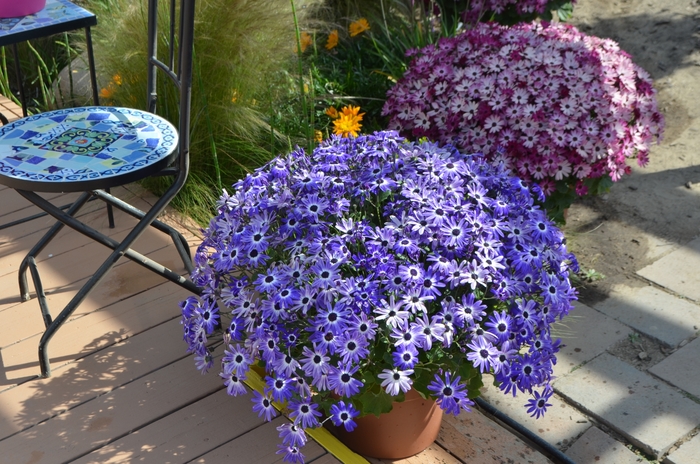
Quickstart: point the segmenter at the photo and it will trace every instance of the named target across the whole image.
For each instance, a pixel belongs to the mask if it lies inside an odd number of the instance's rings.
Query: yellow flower
[[[362,127],[360,123],[365,113],[359,113],[360,107],[347,106],[342,108],[341,112],[336,120],[333,121],[334,127],[334,134],[346,137],[352,136],[357,137],[359,132]]]
[[[329,107],[325,112],[325,114],[329,116],[330,118],[334,119],[338,118],[339,114],[335,107]]]
[[[350,36],[353,37],[371,28],[370,27],[368,22],[365,18],[361,18],[356,21],[351,23],[349,27]]]
[[[239,94],[237,89],[233,89],[232,94],[231,102],[236,103],[239,97]]]
[[[338,42],[338,30],[334,30],[329,34],[325,48],[329,50],[330,50],[337,46]]]
[[[122,85],[122,79],[120,75],[119,74],[115,74],[113,77],[113,82],[120,86]]]
[[[315,130],[314,133],[314,137],[317,142],[320,143],[323,141],[323,133],[319,130]]]
[[[310,34],[304,31],[300,35],[301,52],[304,53],[308,46],[312,44],[312,38]],[[296,51],[296,46],[295,49]]]

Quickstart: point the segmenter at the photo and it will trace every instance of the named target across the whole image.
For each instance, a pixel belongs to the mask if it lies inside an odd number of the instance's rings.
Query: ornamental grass
[[[232,183],[246,173],[263,164],[290,145],[287,134],[280,134],[270,122],[293,86],[287,81],[285,72],[294,69],[296,59],[294,43],[295,29],[290,0],[199,0],[196,5],[195,45],[193,79],[191,149],[191,178],[173,204],[204,224],[209,219],[221,188]],[[98,15],[101,23],[93,32],[99,74],[103,77],[103,104],[133,107],[146,110],[147,0],[92,0],[88,7]],[[159,84],[158,113],[176,122],[178,108],[174,93],[163,79]],[[296,0],[298,18],[302,25],[320,0]],[[159,2],[163,9],[159,50],[167,63],[166,23],[168,2]],[[157,190],[163,188],[159,182],[146,187]],[[288,134],[293,138],[299,134]]]

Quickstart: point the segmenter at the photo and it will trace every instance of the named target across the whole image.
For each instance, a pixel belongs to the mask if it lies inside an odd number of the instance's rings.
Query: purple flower
[[[318,405],[311,402],[311,398],[299,401],[291,401],[289,405],[290,412],[289,414],[290,418],[294,420],[295,425],[299,425],[304,429],[318,426],[319,424],[317,417],[321,417],[323,415],[318,410]]]
[[[292,386],[292,382],[288,379],[284,377],[279,377],[275,378],[268,376],[266,379],[265,393],[271,395],[275,402],[276,401],[282,403],[291,398],[293,394]]]
[[[551,397],[554,391],[549,387],[545,387],[545,391],[541,394],[537,391],[533,391],[534,398],[529,399],[526,405],[528,414],[530,414],[532,417],[539,418],[544,415],[548,407],[553,406],[548,402]]]
[[[279,435],[282,440],[284,445],[288,446],[297,447],[303,447],[308,440],[306,434],[302,428],[290,423],[286,423],[277,427],[277,429],[280,433]]]
[[[263,417],[267,422],[272,421],[270,420],[278,415],[273,405],[271,396],[262,394],[257,391],[254,391],[252,400],[254,404],[253,409],[256,413],[257,411],[259,417]]]
[[[382,380],[381,386],[386,388],[386,392],[390,395],[395,396],[402,392],[407,392],[411,387],[412,382],[409,376],[415,372],[411,369],[400,370],[396,368],[391,370],[386,369],[376,376]]]
[[[246,394],[247,390],[244,383],[245,377],[237,375],[232,369],[223,368],[225,369],[219,374],[224,380],[224,384],[227,388],[227,394],[233,396],[237,396],[241,394]]]
[[[477,338],[475,342],[467,345],[473,351],[467,354],[467,359],[473,362],[474,367],[479,369],[482,373],[487,372],[496,365],[499,353],[498,349],[496,348],[484,338]]]
[[[434,379],[427,387],[433,394],[437,398],[437,402],[446,413],[457,415],[463,410],[470,411],[469,406],[473,406],[474,403],[468,399],[466,387],[460,383],[461,378],[457,376],[452,380],[451,375],[448,371],[443,378],[436,373]]]
[[[357,425],[353,419],[359,415],[359,411],[350,403],[347,404],[341,400],[331,406],[330,411],[330,416],[334,425],[339,427],[342,425],[348,432],[352,432],[356,427]]]
[[[328,375],[328,379],[329,387],[338,395],[345,397],[351,397],[358,393],[363,385],[361,381],[354,378],[353,375],[358,371],[359,366],[355,365],[354,368],[344,364],[337,368],[332,366]]]
[[[550,382],[558,344],[550,339],[551,324],[569,312],[574,295],[567,273],[577,265],[565,246],[563,237],[537,205],[531,187],[512,177],[503,166],[490,164],[481,156],[460,154],[454,147],[409,143],[393,132],[381,132],[357,138],[332,137],[309,154],[300,149],[277,159],[233,186],[233,193],[224,195],[195,255],[194,281],[205,288],[202,297],[191,297],[181,304],[184,340],[201,368],[211,367],[214,358],[207,348],[218,346],[209,332],[224,331],[220,377],[231,395],[245,392],[241,382],[255,362],[266,369],[264,393],[253,393],[253,410],[268,421],[277,415],[272,402],[286,403],[295,426],[279,429],[286,461],[301,462],[306,429],[318,426],[322,415],[352,430],[355,416],[374,412],[371,404],[354,400],[381,389],[393,397],[414,388],[424,395],[434,394],[448,413],[470,408],[466,383],[453,373],[469,370],[493,373],[504,392],[529,391]],[[423,374],[438,375],[428,388]]]
[[[412,345],[399,345],[396,350],[392,355],[394,365],[402,369],[412,369],[418,361],[418,352],[416,348]]]
[[[303,464],[305,456],[301,452],[300,447],[296,446],[278,445],[279,450],[275,454],[283,454],[285,455],[283,459],[284,462],[294,463],[292,464],[298,463]]]

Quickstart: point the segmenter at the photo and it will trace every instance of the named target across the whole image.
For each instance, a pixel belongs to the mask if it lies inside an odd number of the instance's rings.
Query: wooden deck
[[[20,301],[16,272],[23,257],[54,221],[45,216],[0,230],[0,463],[188,463],[275,463],[283,461],[276,453],[279,440],[276,429],[284,417],[265,424],[251,409],[250,396],[228,397],[215,370],[202,377],[195,369],[192,357],[186,354],[181,332],[178,302],[189,296],[186,291],[124,258],[67,321],[48,346],[53,376],[41,380],[36,348],[44,328],[36,297],[24,303]],[[421,454],[395,463],[412,464],[500,463],[505,462],[544,464],[550,461],[503,428],[476,411],[444,420],[438,441]],[[107,256],[110,250],[66,228],[36,259],[54,316],[64,306]],[[184,269],[169,238],[151,228],[136,242],[134,249],[183,274]],[[312,441],[303,449],[307,463],[323,464],[368,462],[339,445],[332,437],[321,435],[319,443]],[[104,205],[91,201],[79,214],[90,226],[116,238],[124,237],[136,220],[116,210],[116,228],[109,230]],[[0,226],[39,212],[10,188],[0,187]],[[142,208],[154,199],[136,185],[113,190],[117,196]],[[197,229],[172,213],[163,219],[181,229],[194,249],[198,242]],[[78,195],[46,194],[58,204],[68,204]],[[369,458],[375,464],[385,462]]]
[[[45,217],[0,231],[0,462],[14,463],[103,462],[223,462],[224,456],[240,456],[240,462],[278,462],[276,422],[266,424],[250,408],[250,397],[228,398],[215,371],[205,376],[198,374],[181,338],[178,302],[188,296],[186,291],[128,260],[120,261],[104,283],[97,288],[49,344],[53,375],[47,379],[38,379],[37,343],[44,328],[36,298],[21,304],[15,271],[25,253],[53,221]],[[67,229],[41,253],[38,263],[52,309],[62,307],[110,251]],[[148,230],[134,247],[173,269],[185,272],[169,239],[155,230]],[[91,227],[122,237],[135,220],[117,211],[115,229],[109,231],[103,204],[89,203],[81,215]],[[3,188],[0,192],[0,225],[34,212],[15,191]],[[329,463],[337,461],[315,442],[304,448],[309,462]],[[123,188],[116,194],[143,206],[144,200]],[[57,203],[69,202],[72,196],[64,194]]]

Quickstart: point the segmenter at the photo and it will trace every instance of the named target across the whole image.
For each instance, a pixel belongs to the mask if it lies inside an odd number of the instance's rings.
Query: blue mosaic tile
[[[131,109],[108,107],[88,107],[58,110],[21,119],[0,128],[0,175],[22,179],[29,179],[52,183],[73,182],[77,180],[107,178],[155,163],[172,153],[176,147],[178,140],[175,128],[164,120],[149,113]],[[94,125],[93,114],[98,114],[99,123]]]
[[[94,14],[74,4],[67,0],[47,0],[45,8],[35,14],[25,16],[18,18],[6,18],[0,19],[0,37],[19,33],[63,23],[70,21],[94,16]]]

